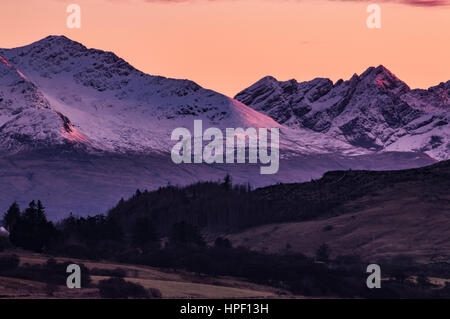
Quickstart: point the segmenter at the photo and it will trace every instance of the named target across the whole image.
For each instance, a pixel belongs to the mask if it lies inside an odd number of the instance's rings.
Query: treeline
[[[230,176],[227,175],[223,182],[203,182],[184,187],[172,186],[163,187],[151,192],[138,190],[134,196],[127,200],[121,200],[114,208],[109,211],[108,217],[115,220],[128,230],[134,227],[137,221],[145,218],[149,219],[156,230],[162,235],[166,235],[171,231],[173,224],[183,221],[196,226],[208,232],[233,232],[257,225],[278,221],[277,215],[272,209],[270,201],[262,200],[251,189],[250,185],[233,185]]]
[[[36,202],[33,200],[25,210],[21,212],[19,206],[16,202],[13,203],[5,214],[3,220],[6,227],[10,234],[9,238],[11,243],[15,246],[39,252],[45,247],[47,247],[58,239],[58,232],[52,222],[48,221],[46,216],[44,207],[40,201]]]

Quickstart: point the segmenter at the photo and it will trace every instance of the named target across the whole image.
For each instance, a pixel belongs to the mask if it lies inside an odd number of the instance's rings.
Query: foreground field
[[[293,297],[286,292],[269,287],[250,283],[235,278],[223,277],[212,278],[185,272],[177,271],[170,272],[144,266],[127,265],[107,262],[100,262],[63,258],[54,258],[59,262],[71,260],[75,263],[82,263],[91,270],[95,268],[112,270],[118,268],[125,270],[126,274],[125,280],[138,283],[148,289],[155,288],[161,291],[163,298],[276,298],[282,295],[286,297]],[[105,276],[91,276],[94,287],[77,289],[69,289],[62,285],[50,296],[47,285],[42,282],[11,278],[0,277],[0,298],[96,298],[100,298],[99,291],[94,286],[101,280],[109,278]],[[21,264],[44,264],[50,257],[44,255],[20,251],[13,251],[19,256]],[[0,256],[11,253],[0,253]]]

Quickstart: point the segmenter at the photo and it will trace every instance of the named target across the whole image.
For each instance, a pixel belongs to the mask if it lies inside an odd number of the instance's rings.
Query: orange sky
[[[150,0],[0,0],[0,47],[6,48],[28,44],[51,34],[63,34],[90,47],[112,51],[146,73],[193,80],[205,87],[233,96],[239,91],[266,75],[272,75],[281,80],[296,79],[300,81],[309,80],[315,77],[328,77],[335,81],[341,78],[347,79],[354,73],[360,73],[368,67],[383,64],[413,88],[425,88],[450,79],[450,7],[422,7],[382,2],[382,29],[366,28],[367,2],[312,0],[196,0],[178,3]],[[66,6],[71,3],[80,4],[82,11],[82,29],[68,29],[66,25]]]

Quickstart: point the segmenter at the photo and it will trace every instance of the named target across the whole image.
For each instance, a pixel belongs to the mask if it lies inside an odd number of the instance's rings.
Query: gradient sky
[[[382,6],[382,29],[370,29],[366,27],[368,1],[309,0],[74,0],[0,0],[0,47],[7,48],[28,44],[49,35],[65,35],[90,47],[112,51],[146,73],[177,78],[188,78],[203,86],[232,96],[264,76],[271,75],[280,80],[296,79],[301,82],[317,77],[328,77],[335,81],[341,78],[347,79],[354,73],[360,73],[370,66],[384,65],[413,88],[425,88],[450,79],[450,8],[447,0],[410,0],[374,1]],[[66,6],[71,3],[80,4],[82,11],[82,29],[68,29],[66,25]]]

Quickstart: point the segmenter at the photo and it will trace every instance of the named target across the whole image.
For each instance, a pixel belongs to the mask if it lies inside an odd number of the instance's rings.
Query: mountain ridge
[[[217,124],[223,121],[244,126],[279,126],[275,121],[219,93],[202,88],[194,82],[187,80],[180,80],[148,75],[134,68],[128,63],[111,52],[88,48],[63,36],[50,36],[26,46],[10,49],[0,49],[0,56],[20,72],[41,91],[50,108],[59,113],[68,134],[76,128],[84,137],[78,142],[89,141],[93,148],[109,151],[122,151],[169,150],[166,145],[159,143],[163,137],[170,141],[170,129],[191,124],[193,117],[201,118],[210,125]],[[176,118],[179,122],[170,121]]]
[[[360,75],[355,74],[347,81],[339,80],[334,83],[329,79],[319,78],[304,82],[298,82],[293,79],[286,81],[279,81],[271,76],[266,76],[235,96],[237,100],[273,118],[280,123],[295,129],[300,128],[322,133],[330,137],[336,138],[356,146],[375,151],[415,151],[424,152],[438,160],[448,159],[450,155],[450,131],[447,126],[450,120],[448,113],[450,106],[450,81],[431,87],[427,90],[417,89],[411,90],[408,85],[399,79],[384,66],[370,67]]]

